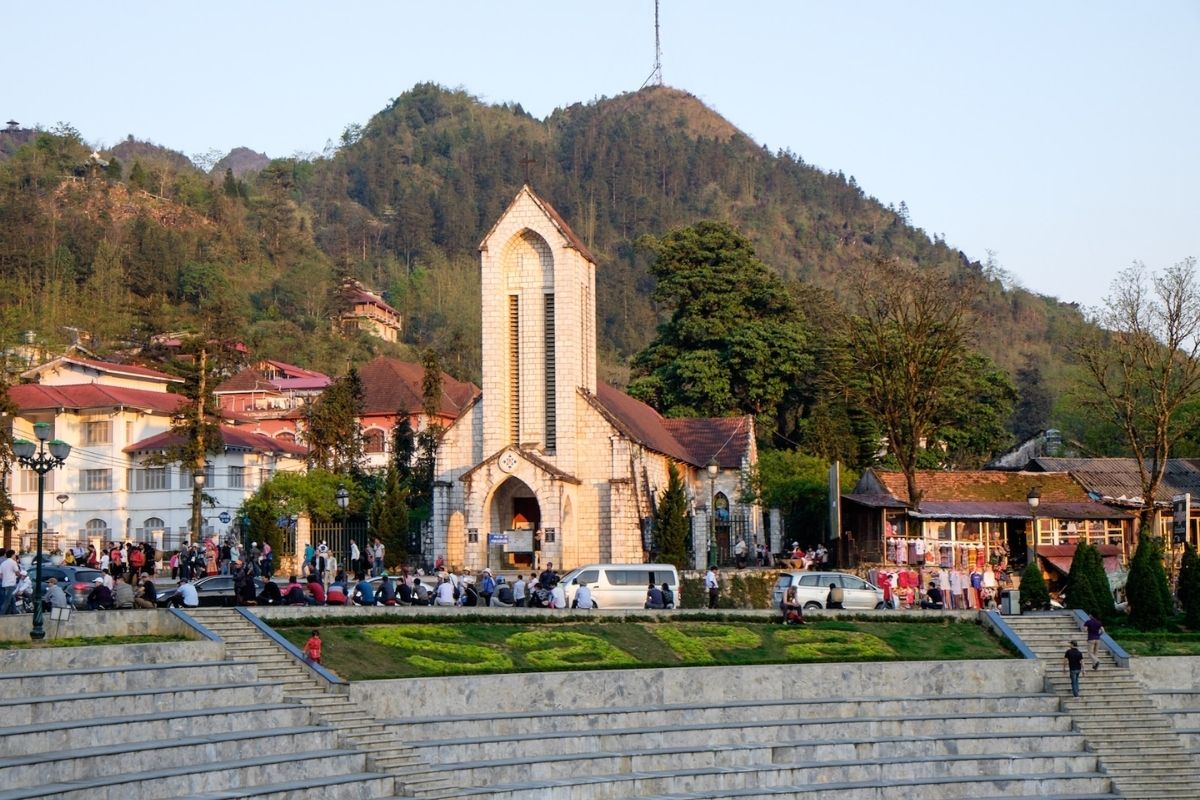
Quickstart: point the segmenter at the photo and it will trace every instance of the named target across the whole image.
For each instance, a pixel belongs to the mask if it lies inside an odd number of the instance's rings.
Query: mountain
[[[211,172],[214,176],[223,177],[226,170],[230,170],[235,177],[240,178],[245,176],[249,173],[256,173],[262,170],[270,163],[270,159],[266,154],[257,152],[245,147],[238,147],[233,149],[213,166]]]
[[[728,221],[748,234],[762,259],[787,280],[842,293],[846,271],[865,259],[898,257],[983,290],[978,310],[979,347],[1011,373],[1032,362],[1053,394],[1065,386],[1062,338],[1077,308],[1004,284],[1003,275],[908,223],[905,211],[868,196],[850,175],[818,169],[790,151],[769,152],[687,92],[662,86],[561,108],[539,121],[517,104],[488,105],[463,92],[423,83],[402,94],[361,126],[348,127],[336,151],[328,158],[273,160],[239,147],[206,176],[181,153],[131,137],[108,151],[108,168],[89,160],[91,149],[73,129],[39,132],[0,163],[0,288],[8,299],[0,320],[0,339],[10,342],[20,330],[36,330],[48,343],[62,340],[66,326],[95,331],[97,349],[129,348],[161,331],[203,326],[246,341],[257,353],[336,373],[377,353],[413,358],[418,348],[434,347],[457,378],[479,380],[478,242],[525,181],[554,205],[597,257],[602,377],[620,383],[629,357],[652,338],[660,314],[649,298],[653,285],[638,238],[709,218]],[[337,285],[351,277],[380,292],[403,313],[405,343],[396,347],[362,336],[347,342],[332,331]]]

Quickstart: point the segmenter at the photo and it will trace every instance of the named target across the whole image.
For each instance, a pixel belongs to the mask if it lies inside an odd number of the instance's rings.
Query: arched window
[[[296,443],[296,435],[290,431],[282,431],[278,433],[273,437],[278,440],[292,443]]]
[[[27,530],[31,533],[36,534],[38,527],[38,520],[35,518],[28,523]],[[50,527],[47,525],[47,531]]]
[[[86,521],[85,528],[89,538],[94,536],[101,537],[106,537],[110,535],[109,527],[105,521],[97,518]]]
[[[369,454],[385,452],[385,436],[383,431],[379,429],[370,429],[364,433],[364,452]]]
[[[730,511],[728,498],[723,492],[718,492],[714,499],[714,505],[716,517],[718,524],[728,524],[730,519]]]
[[[143,526],[147,531],[161,529],[165,529],[166,526],[164,521],[161,518],[155,517],[145,519]]]

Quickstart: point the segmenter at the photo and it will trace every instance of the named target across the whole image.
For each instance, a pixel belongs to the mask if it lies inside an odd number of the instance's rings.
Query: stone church
[[[668,419],[626,394],[596,380],[596,260],[556,210],[526,184],[481,243],[483,390],[446,430],[437,458],[433,511],[434,551],[464,569],[540,567],[551,560],[559,570],[594,562],[643,562],[656,553],[649,519],[668,481],[669,463],[678,464],[689,494],[694,562],[700,568],[714,555],[721,563],[731,560],[737,540],[744,537],[751,552],[762,537],[760,508],[741,503],[743,476],[756,459],[753,417]]]

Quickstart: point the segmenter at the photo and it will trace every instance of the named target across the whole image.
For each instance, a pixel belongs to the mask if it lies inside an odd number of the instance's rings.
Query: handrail
[[[243,607],[236,607],[235,610],[254,625],[258,630],[284,649],[299,662],[310,669],[340,692],[349,692],[349,682],[336,675],[319,664],[311,661],[294,645],[255,615]]]
[[[1034,660],[1038,658],[1033,652],[1016,633],[1004,620],[1001,614],[995,610],[984,610],[981,614],[986,624],[997,633],[1010,641],[1017,649],[1022,658]]]
[[[1103,632],[1100,637],[1100,641],[1103,645],[1112,655],[1117,666],[1128,668],[1130,664],[1131,657],[1107,632]],[[1081,628],[1084,623],[1088,620],[1089,616],[1086,612],[1081,609],[1070,609],[1073,615]]]
[[[191,628],[195,631],[203,638],[214,641],[221,641],[221,637],[199,622],[178,608],[171,607],[167,609],[170,614],[179,619],[187,626]]]

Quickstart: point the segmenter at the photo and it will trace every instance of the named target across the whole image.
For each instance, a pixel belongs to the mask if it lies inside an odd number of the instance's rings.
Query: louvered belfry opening
[[[556,364],[555,341],[555,295],[547,292],[544,297],[544,341],[545,363],[545,447],[547,453],[554,454],[556,447],[556,381],[555,372]]]
[[[515,295],[509,295],[508,318],[509,421],[509,440],[511,444],[520,444],[520,331],[519,296]]]

